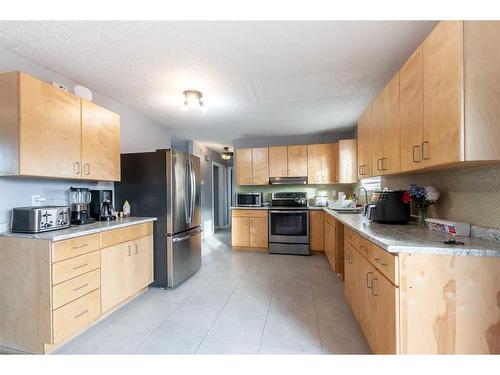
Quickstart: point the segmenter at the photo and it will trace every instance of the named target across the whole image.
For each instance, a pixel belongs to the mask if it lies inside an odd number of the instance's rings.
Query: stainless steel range
[[[309,214],[307,202],[306,193],[302,192],[276,192],[272,194],[271,208],[269,211],[269,253],[280,254],[310,255],[309,242]]]

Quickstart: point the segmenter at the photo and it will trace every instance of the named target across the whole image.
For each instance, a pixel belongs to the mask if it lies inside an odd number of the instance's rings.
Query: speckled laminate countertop
[[[362,236],[389,252],[394,253],[419,253],[449,255],[474,256],[489,256],[500,257],[500,243],[491,241],[484,240],[473,237],[456,237],[457,241],[461,241],[465,245],[446,245],[442,243],[450,237],[446,234],[421,228],[417,224],[397,225],[382,224],[371,221],[369,221],[360,214],[339,213],[327,208],[322,209],[348,227],[355,230]]]
[[[148,222],[156,221],[157,219],[153,217],[130,217],[109,221],[102,221],[89,224],[72,226],[69,228],[34,234],[26,233],[22,233],[4,232],[0,233],[0,237],[9,237],[55,241],[63,240],[81,236],[103,232],[109,230],[140,224]]]

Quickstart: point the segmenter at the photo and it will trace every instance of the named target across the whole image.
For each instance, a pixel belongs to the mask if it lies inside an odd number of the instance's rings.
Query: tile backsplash
[[[435,171],[427,173],[397,176],[383,176],[381,180],[381,186],[391,189],[402,188],[408,188],[411,183],[427,186],[432,185],[441,192],[441,196],[436,205],[430,206],[429,217],[460,221],[480,226],[500,229],[500,166],[489,166],[480,168],[443,171]]]

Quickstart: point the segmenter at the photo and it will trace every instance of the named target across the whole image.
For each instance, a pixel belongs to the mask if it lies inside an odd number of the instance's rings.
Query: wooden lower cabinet
[[[309,215],[310,224],[309,225],[310,247],[310,251],[324,251],[325,247],[324,228],[325,224],[324,223],[324,212],[321,210],[310,210]]]
[[[153,282],[153,236],[147,236],[134,241],[133,245],[132,278],[131,286],[133,295],[137,293]]]
[[[232,212],[231,243],[233,248],[239,250],[247,248],[251,250],[268,250],[268,210],[234,209]]]
[[[336,240],[335,225],[332,225],[331,222],[326,220],[324,224],[324,248],[325,254],[334,272],[336,268]]]
[[[359,281],[360,257],[359,253],[353,249],[350,245],[346,243],[345,245],[344,256],[345,261],[344,270],[344,274],[345,294],[346,298],[349,303],[354,314],[359,321],[360,314]]]

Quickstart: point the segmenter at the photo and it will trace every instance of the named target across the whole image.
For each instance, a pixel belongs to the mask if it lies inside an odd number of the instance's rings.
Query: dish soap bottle
[[[123,205],[122,212],[123,210],[123,217],[127,217],[130,216],[130,205],[128,201],[126,200]]]

